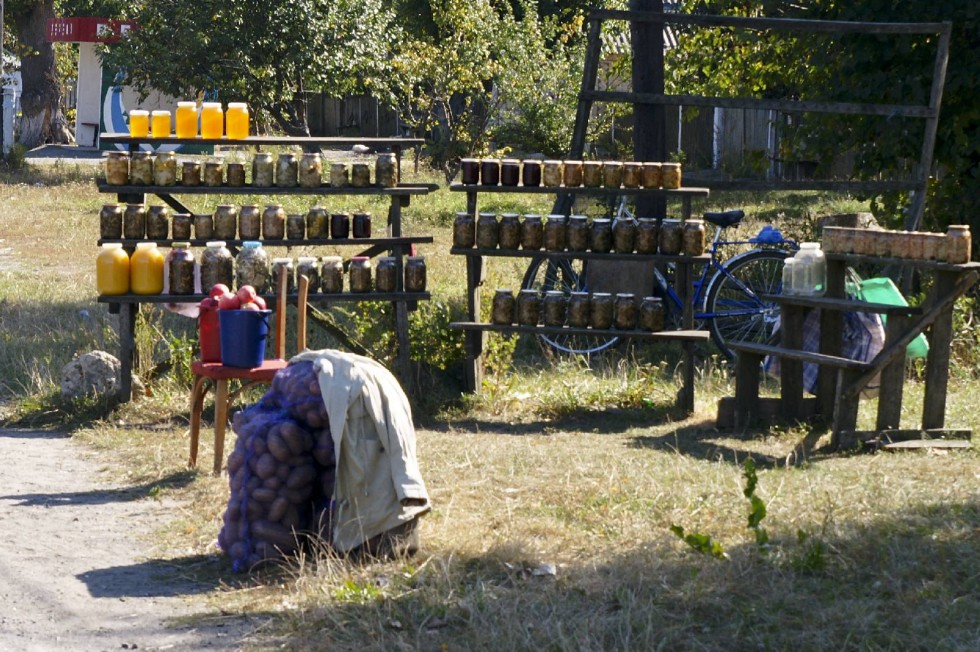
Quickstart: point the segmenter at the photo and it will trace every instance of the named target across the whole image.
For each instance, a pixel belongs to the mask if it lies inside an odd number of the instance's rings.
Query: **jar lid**
[[[520,165],[520,160],[516,159],[502,159],[500,164],[513,165]]]
[[[525,221],[530,220],[535,220],[540,221],[543,217],[539,214],[525,214],[524,217]]]
[[[572,291],[569,296],[580,298],[584,298],[589,296],[589,293],[585,291]]]
[[[242,247],[249,249],[261,248],[262,243],[258,241],[242,241]]]
[[[220,109],[222,105],[221,104],[220,102],[203,102],[201,107],[208,108],[216,108]]]
[[[621,166],[623,163],[620,161],[606,161],[605,160],[604,165],[609,166]]]
[[[361,262],[370,261],[370,258],[367,256],[354,256],[349,260],[353,263],[354,262]]]
[[[643,299],[644,302],[654,303],[654,304],[658,303],[662,303],[663,301],[661,297],[652,296],[648,296]]]
[[[276,257],[272,259],[272,264],[287,264],[291,265],[293,261],[292,258],[286,257]]]
[[[171,151],[159,151],[155,153],[157,159],[162,157],[167,158],[175,158],[176,156],[175,152]]]
[[[171,245],[172,248],[179,249],[185,249],[190,248],[190,242],[173,242]],[[209,248],[212,243],[208,243]]]
[[[627,300],[625,299],[633,300],[635,299],[635,295],[631,293],[617,293],[615,298],[622,300]]]
[[[226,241],[208,241],[205,245],[209,248],[221,248],[226,246]]]
[[[161,116],[165,115],[169,117],[171,114],[169,110],[154,110],[151,112],[153,116]]]
[[[340,212],[342,213],[333,213],[332,216],[335,217],[349,217],[349,214],[345,212]]]
[[[191,108],[196,108],[196,102],[194,101],[178,101],[177,104],[178,107]]]
[[[479,215],[480,218],[491,218],[496,219],[497,216],[496,213],[488,212],[480,212]]]
[[[563,221],[567,218],[563,215],[557,214],[549,214],[548,216],[548,220],[550,221],[554,220],[555,221]]]
[[[104,243],[101,245],[103,249],[118,249],[122,248],[122,244],[120,243]]]
[[[611,223],[611,219],[607,218],[597,218],[593,220],[593,224],[595,224],[606,225]]]
[[[342,256],[331,255],[329,256],[323,256],[322,260],[324,264],[330,263],[333,264],[338,263],[342,263]]]
[[[370,217],[372,213],[368,212],[356,212],[352,214],[355,217]]]
[[[420,255],[415,255],[417,256],[408,256],[407,259],[408,262],[420,263],[424,263],[425,259],[425,257]]]
[[[297,258],[297,262],[302,264],[306,264],[315,263],[318,259],[314,256],[301,256]]]
[[[379,257],[379,262],[383,262],[387,264],[395,264],[396,262],[396,257],[390,256],[381,256],[383,257]]]
[[[134,109],[129,111],[129,115],[132,116],[136,115],[137,116],[149,116],[149,111],[145,110],[138,109]]]
[[[661,167],[663,163],[657,162],[644,162],[643,164],[644,166],[657,167]]]
[[[509,213],[501,213],[501,218],[512,219],[520,218],[518,213],[513,213],[507,212]]]
[[[581,165],[583,161],[579,160],[565,160],[561,162],[566,165]]]
[[[496,294],[502,294],[507,293],[505,294],[512,295],[512,291],[508,288],[497,288],[495,291]],[[521,291],[524,292],[524,290]]]
[[[564,292],[560,290],[550,290],[545,293],[547,297],[555,298],[564,297]]]
[[[572,221],[579,222],[587,222],[589,218],[585,215],[573,215],[568,218]]]
[[[229,102],[227,105],[228,109],[247,109],[247,103],[243,102]]]
[[[539,293],[536,289],[530,288],[520,289],[520,294],[523,295],[528,296],[528,295],[537,297]]]
[[[156,242],[141,242],[136,245],[136,249],[149,249],[158,247]]]
[[[603,292],[598,292],[592,294],[593,299],[600,298],[611,298],[613,294],[609,293]]]

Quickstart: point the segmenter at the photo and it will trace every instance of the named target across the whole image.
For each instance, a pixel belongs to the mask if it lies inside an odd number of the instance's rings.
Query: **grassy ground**
[[[415,559],[355,564],[321,552],[248,577],[234,575],[214,544],[228,490],[227,480],[187,469],[187,362],[192,354],[193,323],[155,310],[141,316],[141,364],[150,396],[109,411],[96,404],[65,406],[55,397],[59,370],[73,355],[98,347],[116,348],[112,316],[95,300],[94,265],[98,207],[105,201],[82,171],[63,169],[5,179],[0,188],[7,208],[0,217],[0,391],[9,423],[67,427],[76,437],[104,450],[108,470],[146,491],[149,500],[166,494],[183,505],[175,521],[153,535],[156,555],[216,587],[209,600],[225,615],[246,613],[270,618],[257,649],[395,649],[902,649],[973,650],[980,646],[980,545],[980,476],[977,451],[862,455],[813,453],[801,464],[786,466],[785,459],[805,437],[826,435],[803,426],[726,433],[714,427],[716,401],[734,391],[727,368],[708,356],[698,372],[696,413],[686,418],[673,410],[678,359],[672,348],[643,348],[585,363],[551,358],[532,341],[491,338],[492,364],[481,393],[463,397],[455,383],[459,369],[441,370],[436,362],[458,355],[459,340],[440,327],[461,309],[464,262],[448,255],[449,223],[464,199],[445,190],[415,201],[405,212],[406,233],[434,233],[436,244],[425,246],[433,299],[412,326],[416,357],[430,361],[431,389],[417,405],[420,462],[435,508],[422,522],[423,550]],[[728,195],[710,200],[712,208],[752,205],[752,215],[773,220],[793,237],[806,237],[818,215],[861,208],[854,201],[797,193],[779,198]],[[972,400],[980,385],[961,361],[951,382],[947,425],[977,429],[980,425]],[[746,458],[758,466],[755,496],[765,508],[766,544],[748,523]],[[488,286],[518,282],[523,265],[505,259],[494,261]],[[717,556],[698,552],[671,532],[673,525],[717,544]],[[548,205],[517,205],[509,195],[480,204],[487,210],[549,211]],[[915,424],[923,386],[910,380],[903,425]],[[359,314],[342,316],[371,342],[372,326]],[[862,423],[873,421],[874,400],[862,406]],[[201,468],[210,467],[210,441],[204,441]],[[216,205],[222,198],[205,196],[198,205]]]

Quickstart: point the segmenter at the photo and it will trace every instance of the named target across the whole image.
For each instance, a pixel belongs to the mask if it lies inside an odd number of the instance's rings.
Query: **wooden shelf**
[[[706,254],[698,256],[677,256],[656,254],[620,253],[610,252],[606,253],[586,251],[582,252],[574,251],[568,251],[558,252],[542,250],[474,249],[453,247],[449,250],[451,254],[475,257],[515,257],[565,259],[569,258],[638,261],[650,261],[699,264],[710,262],[710,255]]]
[[[400,292],[388,293],[374,292],[360,293],[344,292],[342,293],[310,293],[307,298],[311,302],[323,302],[327,303],[338,302],[389,301],[403,301],[407,302],[429,300],[431,296],[429,292]],[[156,303],[198,303],[208,295],[202,294],[180,295],[144,295],[127,294],[123,295],[101,295],[97,298],[99,303]],[[271,308],[275,301],[275,296],[270,294],[262,294]],[[297,297],[297,293],[289,293],[288,298],[294,301]]]
[[[963,264],[955,264],[937,261],[888,257],[830,252],[825,252],[826,260],[840,261],[852,266],[858,264],[870,264],[880,266],[908,266],[916,269],[963,272],[972,269],[980,269],[980,262],[970,262]]]
[[[412,237],[356,238],[335,239],[269,240],[255,239],[267,247],[291,247],[314,246],[376,246],[389,247],[404,246],[414,244],[428,244],[433,242],[433,236],[416,236]],[[135,246],[140,243],[147,242],[154,242],[160,246],[168,246],[175,242],[190,242],[191,246],[206,246],[207,242],[222,241],[228,246],[238,246],[247,240],[235,239],[223,239],[216,237],[204,239],[118,239],[101,239],[96,243],[100,246],[105,243],[119,243],[125,246]]]
[[[412,147],[424,144],[424,139],[416,138],[358,138],[336,137],[284,137],[250,136],[244,139],[211,138],[179,138],[172,136],[161,138],[145,137],[135,138],[123,133],[104,133],[99,136],[100,142],[110,144],[135,145],[143,144],[156,145],[239,145],[244,146],[289,145],[297,146],[316,145],[326,148],[352,147],[356,145],[363,145],[374,148],[383,147]]]
[[[469,185],[455,183],[450,185],[449,190],[455,192],[484,193],[519,193],[542,194],[581,194],[607,196],[630,195],[677,196],[700,197],[709,195],[709,188],[685,187],[676,189],[630,188],[584,187],[586,186],[570,187],[563,186],[557,187],[533,186],[495,186],[475,184]]]
[[[338,187],[323,185],[314,188],[300,187],[257,187],[248,185],[244,186],[187,186],[111,185],[100,179],[96,184],[100,193],[123,194],[187,195],[218,194],[241,195],[319,195],[394,196],[417,196],[426,194],[439,187],[433,184],[403,185],[392,187],[380,187],[376,186],[362,187],[346,186]]]
[[[857,312],[883,314],[911,315],[922,314],[922,307],[904,306],[866,302],[849,299],[841,299],[825,297],[812,297],[793,295],[773,295],[765,294],[760,297],[766,301],[782,305],[800,306],[810,308],[822,309],[846,312]]]
[[[606,337],[618,337],[638,339],[645,339],[695,341],[707,341],[710,337],[710,332],[702,330],[680,330],[672,331],[668,330],[654,332],[638,330],[629,330],[578,328],[566,326],[559,327],[515,325],[502,325],[478,322],[451,322],[449,327],[456,330],[479,331],[488,331],[506,333],[514,332],[536,334]]]

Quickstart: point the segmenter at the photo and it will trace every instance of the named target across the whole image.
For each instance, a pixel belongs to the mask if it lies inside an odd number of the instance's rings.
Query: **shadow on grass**
[[[23,494],[0,496],[0,500],[8,500],[12,506],[39,506],[52,507],[92,505],[139,500],[151,496],[164,489],[180,489],[190,484],[197,475],[197,470],[184,470],[175,472],[156,480],[137,485],[120,487],[110,489],[75,492]]]
[[[128,565],[110,567],[88,571],[77,576],[88,588],[90,594],[97,598],[170,597],[208,593],[225,585],[223,575],[227,572],[229,564],[222,556],[213,555],[197,555],[172,559],[152,559]]]

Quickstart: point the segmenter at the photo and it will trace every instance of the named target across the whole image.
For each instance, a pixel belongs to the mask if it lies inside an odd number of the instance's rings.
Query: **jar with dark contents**
[[[496,249],[499,243],[499,224],[495,213],[484,212],[479,214],[476,229],[476,239],[477,247],[481,249]]]
[[[568,251],[579,252],[587,251],[589,247],[590,232],[590,228],[587,216],[583,215],[571,215],[567,225],[567,247]]]
[[[182,161],[181,166],[181,185],[191,187],[196,187],[201,185],[201,180],[202,168],[200,162],[196,161]]]
[[[500,217],[498,228],[498,237],[500,249],[507,250],[517,250],[521,242],[521,225],[518,213],[503,213]]]
[[[386,293],[392,293],[397,290],[398,266],[397,258],[390,256],[383,256],[378,259],[375,272],[376,291]]]
[[[545,326],[557,327],[564,326],[567,317],[568,305],[568,299],[562,290],[553,290],[545,293],[543,300],[543,321]]]
[[[661,224],[660,237],[660,253],[664,255],[679,255],[683,247],[683,228],[679,220],[673,219],[664,219]]]
[[[322,156],[320,152],[304,152],[298,163],[298,186],[305,188],[317,188],[321,185],[322,177]]]
[[[349,268],[349,272],[350,291],[357,293],[366,293],[372,291],[373,283],[371,258],[364,256],[355,256],[350,259]]]
[[[201,255],[200,274],[202,291],[206,293],[216,284],[220,283],[232,288],[234,281],[234,259],[224,241],[211,241],[206,243],[206,248]]]
[[[344,274],[342,257],[337,256],[324,256],[322,262],[320,273],[320,285],[322,293],[327,293],[334,294],[343,292],[343,274]]]
[[[595,293],[591,295],[590,306],[590,319],[591,327],[595,329],[609,329],[613,326],[614,306],[614,299],[612,295],[608,293]]]
[[[399,178],[397,156],[393,153],[383,153],[378,156],[375,167],[375,181],[378,186],[385,187],[393,187],[397,186]]]
[[[662,175],[661,182],[662,187],[666,189],[677,189],[681,187],[682,182],[681,163],[662,163],[661,168]]]
[[[521,164],[519,160],[511,159],[503,159],[500,164],[500,184],[504,186],[516,186],[520,184],[521,170]]]
[[[613,240],[612,233],[612,223],[610,219],[604,218],[599,218],[592,221],[590,229],[590,247],[591,251],[599,253],[609,253],[612,249],[612,244]]]
[[[306,236],[306,217],[302,214],[288,214],[286,220],[286,238],[289,240],[304,240]]]
[[[282,240],[285,235],[285,230],[286,214],[282,206],[278,204],[272,204],[265,207],[262,214],[262,236],[264,240]]]
[[[371,214],[366,212],[353,213],[352,220],[352,229],[353,237],[358,239],[371,238],[372,234]]]
[[[100,237],[103,239],[118,239],[122,237],[124,208],[121,204],[115,203],[109,203],[104,205],[100,211]]]
[[[130,160],[129,181],[131,185],[153,185],[154,181],[153,172],[153,160],[152,156],[149,152],[140,151],[131,153]]]
[[[168,271],[168,277],[169,293],[173,295],[190,295],[195,293],[195,269],[196,263],[193,253],[189,250],[190,244],[187,242],[174,242],[171,246],[171,250],[167,255],[166,260]]]
[[[259,241],[244,241],[235,261],[235,272],[236,288],[240,288],[245,285],[250,285],[259,293],[265,292],[269,288],[270,272],[268,255]]]
[[[632,330],[636,329],[638,321],[638,308],[634,294],[622,293],[615,296],[614,309],[614,325],[617,330]]]
[[[261,234],[261,212],[258,205],[254,204],[247,204],[241,206],[239,210],[239,235],[242,240],[251,240],[258,239]]]
[[[404,270],[404,290],[407,292],[425,292],[427,284],[427,272],[425,258],[421,256],[407,256]]]
[[[636,252],[640,254],[656,254],[659,243],[659,227],[656,219],[650,218],[641,218],[637,221],[635,245]]]
[[[496,289],[492,300],[491,309],[491,323],[498,325],[510,325],[514,324],[515,300],[511,289]]]
[[[541,162],[536,160],[527,160],[523,161],[522,180],[523,185],[527,187],[537,187],[541,185],[542,179],[542,169]]]
[[[544,229],[544,246],[547,251],[558,252],[564,251],[567,246],[567,221],[565,217],[561,215],[553,214],[548,216]]]
[[[970,230],[969,225],[948,225],[947,232],[945,238],[945,261],[952,264],[965,264],[970,262],[972,250],[972,236]]]
[[[480,166],[481,185],[488,186],[494,186],[499,185],[500,179],[500,161],[497,159],[481,159]]]
[[[202,176],[202,182],[204,186],[215,187],[221,187],[224,183],[224,168],[222,163],[209,161],[204,164]]]
[[[126,205],[123,218],[123,237],[127,239],[143,239],[146,235],[146,212],[144,204],[131,203]]]
[[[480,163],[478,159],[470,158],[465,158],[461,160],[461,183],[465,185],[476,185],[479,183],[480,169]]]
[[[153,205],[147,208],[146,225],[146,238],[154,240],[163,240],[168,238],[169,232],[169,211],[167,207],[162,205]]]
[[[288,294],[295,290],[295,281],[293,259],[286,257],[278,257],[272,259],[271,274],[272,287],[275,289],[279,288],[282,276],[286,276],[286,290]]]
[[[259,152],[254,155],[252,166],[252,185],[255,187],[272,187],[274,180],[274,175],[275,165],[273,155],[267,152]]]
[[[298,183],[298,160],[295,154],[286,152],[280,154],[276,162],[275,181],[275,186],[285,188],[292,187],[296,187]]]
[[[520,325],[529,326],[536,326],[540,323],[543,303],[541,295],[534,289],[521,289],[517,301],[517,320]]]
[[[699,220],[689,220],[684,223],[683,232],[682,251],[684,255],[693,256],[699,256],[704,254],[706,243],[706,231],[703,221]]]
[[[370,166],[366,163],[353,163],[351,166],[351,185],[355,187],[367,187],[371,185]]]
[[[129,174],[130,160],[129,155],[123,152],[108,152],[105,164],[105,173],[106,183],[110,185],[129,185]]]
[[[350,237],[350,215],[347,213],[335,213],[331,215],[330,223],[331,237],[333,239],[346,239]]]
[[[320,286],[319,268],[317,258],[310,256],[304,256],[297,259],[296,268],[297,285],[299,283],[299,279],[304,276],[308,279],[310,291],[315,292]]]
[[[641,329],[651,332],[658,332],[663,330],[665,325],[665,313],[662,299],[658,297],[645,297],[640,304],[639,313],[639,324]]]
[[[572,292],[569,297],[568,304],[567,321],[569,326],[579,328],[587,328],[590,324],[591,303],[590,296],[587,292]]]
[[[346,187],[349,183],[349,168],[347,164],[342,162],[331,163],[329,173],[330,185],[333,187]]]
[[[211,214],[195,214],[193,218],[194,226],[194,238],[198,240],[206,240],[214,237],[214,222]]]
[[[326,239],[329,237],[329,215],[326,208],[315,206],[310,208],[306,216],[306,235],[309,240]]]
[[[542,176],[542,182],[545,187],[559,187],[562,182],[562,161],[550,160],[543,161]]]
[[[603,165],[603,183],[606,188],[618,188],[622,185],[623,175],[623,163],[618,161],[606,161]]]
[[[643,167],[643,163],[639,162],[625,162],[623,168],[623,186],[627,188],[640,188],[642,185]]]
[[[227,185],[230,187],[244,187],[246,182],[245,168],[242,163],[227,163]]]
[[[567,160],[563,162],[563,170],[562,174],[563,180],[563,184],[567,187],[578,187],[582,185],[583,181],[583,161]]]
[[[172,152],[169,151],[165,152],[157,152],[153,166],[154,185],[161,186],[175,186],[177,177],[176,170],[176,155]]]
[[[172,218],[171,224],[172,238],[176,240],[190,240],[192,233],[193,219],[191,215],[186,213],[175,213]]]
[[[219,204],[215,209],[213,214],[214,232],[214,237],[223,240],[232,240],[236,238],[238,217],[238,212],[234,204]]]
[[[476,230],[474,217],[463,210],[455,214],[453,229],[453,246],[460,248],[472,248],[475,243]]]
[[[616,253],[631,253],[635,250],[636,228],[636,223],[633,218],[628,217],[616,218],[612,225],[613,248]]]
[[[540,250],[543,246],[543,238],[544,228],[541,216],[536,214],[528,214],[524,216],[521,226],[521,248],[525,250],[536,251]]]
[[[583,186],[592,188],[601,187],[603,184],[603,163],[600,161],[583,161]]]
[[[657,162],[643,162],[642,186],[645,188],[655,189],[661,187],[662,173],[662,168],[661,163]]]

